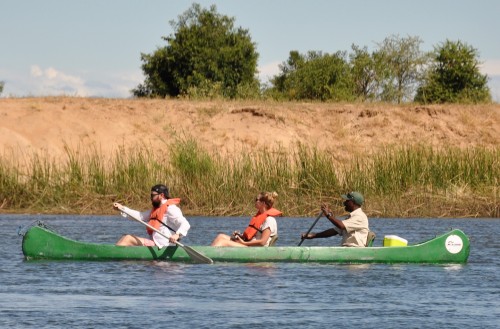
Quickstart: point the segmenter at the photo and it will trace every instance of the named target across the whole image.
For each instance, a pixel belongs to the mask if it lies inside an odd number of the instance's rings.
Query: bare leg
[[[231,240],[231,237],[225,234],[219,233],[216,238],[212,241],[211,246],[234,247],[246,247],[246,246],[236,241]]]
[[[143,246],[142,239],[143,238],[135,237],[137,236],[127,234],[127,235],[122,236],[116,244],[118,246]]]

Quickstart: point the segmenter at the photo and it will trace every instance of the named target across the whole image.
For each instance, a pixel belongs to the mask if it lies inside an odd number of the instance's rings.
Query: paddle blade
[[[180,247],[184,249],[186,253],[190,256],[193,261],[193,262],[197,263],[208,264],[213,264],[213,260],[203,255],[192,248],[188,246],[178,244]]]

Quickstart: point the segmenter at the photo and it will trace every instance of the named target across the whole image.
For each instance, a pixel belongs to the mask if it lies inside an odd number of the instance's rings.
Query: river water
[[[398,235],[413,243],[433,237],[452,228],[461,228],[471,238],[471,253],[467,265],[366,264],[362,265],[261,263],[257,264],[216,263],[212,265],[141,261],[101,262],[73,261],[24,261],[21,249],[21,237],[17,235],[18,228],[39,219],[61,234],[76,240],[113,244],[125,232],[144,236],[144,227],[138,223],[113,216],[4,215],[0,216],[0,237],[4,245],[0,265],[0,328],[278,328],[500,328],[500,242],[500,219],[371,219],[370,228],[377,233],[376,246],[380,245],[384,235]],[[249,218],[223,217],[189,217],[192,228],[183,243],[187,245],[207,245],[219,231],[228,233],[235,229],[244,229]],[[285,218],[278,219],[279,236],[278,245],[296,245],[300,240],[300,232],[306,232],[315,218]],[[340,238],[333,237],[328,239],[306,240],[303,245],[338,245]],[[323,217],[317,224],[317,230],[329,228],[331,224]]]

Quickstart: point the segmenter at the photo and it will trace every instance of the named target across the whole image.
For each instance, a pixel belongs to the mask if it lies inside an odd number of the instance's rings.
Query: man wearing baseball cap
[[[119,203],[114,203],[113,208],[121,212],[122,216],[127,217],[127,213],[133,213],[135,218],[140,218],[145,222],[156,230],[156,231],[148,227],[147,232],[150,235],[146,238],[128,234],[122,236],[116,244],[119,246],[156,246],[160,248],[170,245],[175,245],[182,237],[187,235],[190,225],[179,207],[180,199],[176,198],[171,198],[168,187],[162,184],[152,186],[150,195],[152,207],[151,211],[142,213],[136,210],[131,209],[124,206]],[[124,208],[126,211],[122,211]]]
[[[336,228],[328,229],[322,232],[305,234],[302,234],[302,239],[309,239],[329,237],[340,234],[342,237],[342,246],[351,247],[365,247],[369,230],[368,219],[366,215],[361,208],[364,202],[364,198],[360,192],[351,192],[340,196],[345,200],[343,204],[345,208],[350,214],[344,221],[340,220],[335,217],[327,205],[323,204],[321,207],[323,213],[327,218]]]

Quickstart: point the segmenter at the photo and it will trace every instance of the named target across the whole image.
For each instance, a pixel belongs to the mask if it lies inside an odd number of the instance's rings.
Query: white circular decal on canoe
[[[459,236],[455,235],[451,235],[446,239],[445,244],[445,246],[448,251],[453,254],[459,253],[462,250],[463,246],[463,242],[461,238]]]

